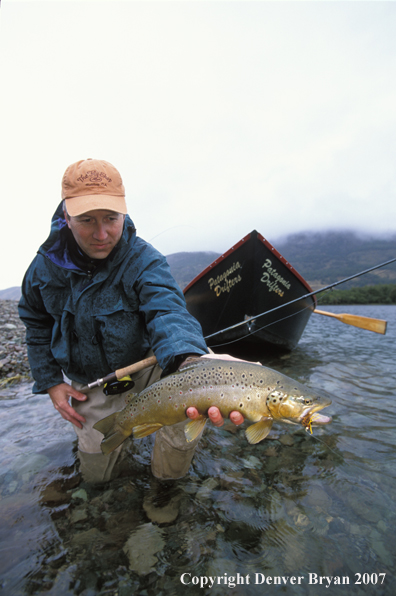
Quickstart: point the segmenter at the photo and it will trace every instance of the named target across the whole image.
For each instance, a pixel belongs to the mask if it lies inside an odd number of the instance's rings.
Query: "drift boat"
[[[303,297],[313,291],[308,284],[286,259],[257,231],[255,229],[207,267],[185,287],[184,292],[188,310],[201,324],[208,346],[215,351],[224,351],[223,346],[227,345],[227,352],[238,354],[249,346],[264,353],[270,351],[290,351],[295,349],[316,304],[315,296]],[[255,319],[254,317],[294,300],[294,303]],[[233,326],[245,321],[247,322],[233,328]]]

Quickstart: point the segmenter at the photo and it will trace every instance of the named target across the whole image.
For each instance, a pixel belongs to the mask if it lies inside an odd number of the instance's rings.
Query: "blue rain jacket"
[[[200,325],[187,311],[183,294],[171,275],[165,257],[149,244],[137,236],[133,221],[126,215],[122,238],[107,258],[99,261],[93,274],[77,266],[72,259],[67,238],[70,233],[60,204],[52,219],[51,232],[26,272],[22,286],[22,297],[19,304],[19,314],[27,329],[28,355],[34,381],[33,393],[45,393],[47,389],[64,381],[62,371],[72,380],[85,384],[144,358],[149,348],[153,350],[162,369],[170,369],[179,355],[208,353]]]

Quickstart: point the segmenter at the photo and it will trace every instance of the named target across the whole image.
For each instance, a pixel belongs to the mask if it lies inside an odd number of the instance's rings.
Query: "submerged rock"
[[[158,560],[155,554],[162,550],[166,544],[163,538],[163,531],[159,528],[151,523],[147,523],[142,526],[131,534],[123,549],[128,558],[130,570],[134,571],[140,575],[146,575],[154,570],[154,566]]]
[[[169,523],[174,521],[178,517],[179,513],[179,503],[183,494],[179,494],[172,498],[171,498],[169,502],[163,506],[159,506],[155,503],[155,499],[151,497],[145,498],[143,502],[143,507],[149,519],[154,522],[161,524],[162,523]]]
[[[86,491],[85,490],[85,489],[80,488],[72,493],[72,499],[80,499],[84,501],[88,501],[88,496]]]
[[[196,494],[196,498],[200,499],[209,498],[212,492],[218,485],[218,481],[214,478],[209,478],[203,482],[201,487],[198,490]]]
[[[242,460],[245,467],[246,468],[250,469],[259,468],[262,466],[262,461],[255,456],[253,454]]]
[[[88,545],[92,546],[92,544],[99,540],[103,538],[103,534],[96,528],[92,528],[88,530],[76,533],[71,537],[70,542],[75,546],[83,546]]]
[[[290,434],[286,434],[279,437],[279,441],[282,445],[286,446],[290,446],[294,445],[295,441],[291,435]]]
[[[71,523],[76,523],[88,519],[88,514],[86,509],[84,508],[76,508],[71,514],[71,515],[70,519]]]

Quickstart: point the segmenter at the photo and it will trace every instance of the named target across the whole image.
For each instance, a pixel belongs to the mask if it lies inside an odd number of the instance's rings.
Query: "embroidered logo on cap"
[[[80,182],[85,183],[85,186],[102,186],[107,187],[107,182],[112,182],[112,179],[107,176],[104,172],[99,172],[96,170],[87,171],[85,175],[82,175],[76,180]]]

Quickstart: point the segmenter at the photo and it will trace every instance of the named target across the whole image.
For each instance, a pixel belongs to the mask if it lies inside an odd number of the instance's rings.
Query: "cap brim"
[[[101,195],[92,195],[82,196],[65,199],[67,213],[71,216],[78,216],[93,210],[109,210],[126,215],[127,213],[127,209],[125,199],[123,196],[118,196],[99,194]]]

